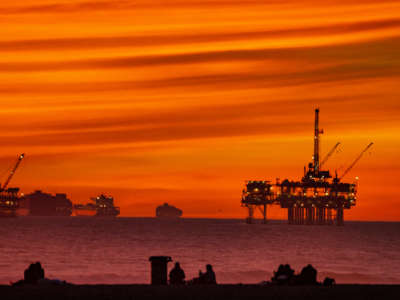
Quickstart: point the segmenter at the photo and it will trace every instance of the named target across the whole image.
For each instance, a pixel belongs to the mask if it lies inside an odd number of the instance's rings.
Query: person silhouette
[[[212,267],[212,265],[208,264],[206,266],[206,272],[204,273],[203,274],[200,270],[199,282],[202,284],[216,284],[216,277]]]
[[[302,270],[299,276],[300,284],[309,285],[313,285],[317,284],[317,270],[310,264],[305,267]]]
[[[24,271],[24,282],[26,283],[33,284],[37,284],[39,280],[45,279],[44,278],[44,270],[42,267],[40,262],[36,262],[36,263],[29,264],[31,265]]]
[[[278,269],[278,270],[274,272],[274,276],[271,278],[272,282],[276,283],[277,284],[290,284],[294,276],[294,270],[292,269],[291,268],[289,264],[284,264],[286,265],[281,264]]]
[[[332,286],[336,284],[335,280],[334,278],[326,277],[323,282],[323,286]]]
[[[176,262],[174,268],[170,271],[169,276],[169,283],[172,285],[180,285],[185,284],[185,274],[183,270],[180,266],[180,262]]]

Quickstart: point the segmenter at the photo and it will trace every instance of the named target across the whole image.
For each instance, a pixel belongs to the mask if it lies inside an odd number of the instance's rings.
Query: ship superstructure
[[[324,164],[335,151],[340,143],[336,144],[323,160],[320,160],[320,134],[324,133],[319,128],[319,109],[315,109],[315,115],[314,138],[314,150],[313,161],[309,163],[308,168],[304,167],[304,175],[300,181],[293,181],[286,179],[281,182],[278,178],[274,184],[270,181],[247,181],[242,194],[242,205],[248,209],[248,215],[247,222],[252,224],[254,216],[254,212],[257,208],[262,212],[264,224],[267,220],[267,205],[271,205],[276,204],[287,210],[288,224],[329,224],[343,225],[344,219],[344,210],[349,209],[356,205],[357,196],[357,180],[350,183],[342,182],[343,177],[347,174],[368,150],[373,144],[372,142],[366,147],[340,177],[339,177],[336,171],[334,178],[328,170],[321,170]]]
[[[114,205],[114,197],[108,196],[102,194],[98,196],[91,198],[92,203],[82,204],[74,204],[74,211],[75,215],[80,216],[118,216],[120,213],[120,208]]]

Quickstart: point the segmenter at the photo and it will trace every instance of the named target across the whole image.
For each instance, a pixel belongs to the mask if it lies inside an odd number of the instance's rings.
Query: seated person
[[[210,264],[207,264],[206,267],[206,271],[205,273],[199,272],[199,283],[202,284],[216,284],[216,277],[212,267]]]
[[[317,270],[310,264],[305,267],[302,270],[299,276],[298,277],[298,284],[309,285],[316,285],[317,283]]]
[[[172,285],[180,285],[185,284],[185,274],[183,270],[180,266],[179,262],[175,262],[175,267],[170,271],[169,276],[169,283]]]
[[[45,278],[45,272],[40,262],[36,262],[29,265],[29,266],[24,272],[24,279],[22,279],[16,282],[10,282],[12,286],[23,286],[27,284],[30,285],[32,284],[37,285],[65,285],[70,284],[65,281],[64,281],[57,279],[51,279]]]
[[[282,264],[281,264],[276,272],[274,272],[274,276],[271,279],[273,283],[280,284],[289,284],[293,281],[294,275],[294,270],[292,269],[291,268],[289,264],[284,265]]]
[[[24,272],[24,282],[26,283],[33,284],[37,284],[39,281],[40,280],[44,279],[44,270],[41,265],[40,262],[35,262],[37,263],[31,264]]]

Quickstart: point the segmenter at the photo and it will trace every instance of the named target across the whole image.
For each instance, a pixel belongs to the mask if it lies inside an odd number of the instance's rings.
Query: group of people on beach
[[[271,282],[265,282],[269,284],[284,285],[316,285],[321,283],[317,283],[317,270],[310,264],[304,267],[299,274],[295,274],[295,271],[287,264],[278,266],[278,270],[274,272],[274,276],[271,278]],[[199,276],[187,281],[185,279],[185,272],[181,267],[179,262],[176,262],[174,267],[169,274],[169,285],[197,285],[199,284],[204,285],[217,284],[216,280],[216,276],[212,266],[213,265],[207,264],[205,272],[199,271]],[[24,279],[14,283],[12,285],[35,284],[41,283],[54,284],[66,284],[65,281],[46,279],[44,270],[39,262],[31,264],[24,272]],[[327,277],[322,283],[325,286],[331,286],[335,284],[335,279]]]
[[[303,268],[299,274],[295,274],[295,271],[291,268],[289,264],[284,264],[286,265],[281,264],[278,268],[278,270],[274,272],[274,276],[270,279],[272,284],[283,285],[315,285],[319,284],[317,280],[317,270],[313,266],[309,264]],[[335,284],[335,280],[332,278],[326,277],[322,284],[325,286],[331,286]]]
[[[276,285],[316,285],[320,284],[317,280],[317,270],[313,266],[309,264],[303,268],[299,274],[295,274],[295,271],[291,268],[289,264],[281,264],[278,268],[278,270],[274,272],[274,276],[271,278],[271,282],[267,282],[265,283]],[[206,272],[199,271],[199,277],[194,278],[188,281],[185,281],[185,273],[181,267],[179,262],[176,262],[174,268],[170,271],[169,276],[169,285],[200,284],[216,284],[216,277],[212,267],[209,263],[206,266]],[[332,278],[326,277],[322,284],[322,285],[327,286],[331,286],[335,284],[335,280]]]
[[[176,262],[174,268],[170,271],[169,276],[169,284],[171,285],[198,284],[216,284],[216,278],[215,273],[213,270],[212,265],[208,264],[206,266],[206,272],[199,271],[199,276],[188,281],[185,281],[185,273],[181,267],[179,262]]]
[[[170,271],[169,276],[169,285],[182,285],[189,284],[187,285],[198,284],[216,284],[216,278],[215,273],[213,270],[212,265],[208,264],[206,266],[206,272],[199,271],[199,276],[188,281],[185,281],[185,273],[181,267],[179,262],[176,262],[174,268]],[[56,280],[52,280],[45,278],[45,272],[40,262],[36,262],[29,265],[29,266],[24,272],[24,277],[25,278],[11,284],[14,286],[17,286],[27,284],[40,284],[44,283],[51,284],[66,284],[65,281]]]

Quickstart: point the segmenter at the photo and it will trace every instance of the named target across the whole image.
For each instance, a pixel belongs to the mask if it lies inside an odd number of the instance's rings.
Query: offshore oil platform
[[[315,115],[314,142],[314,150],[313,161],[308,164],[308,168],[304,167],[304,175],[300,181],[291,181],[287,179],[280,181],[278,178],[274,184],[269,181],[247,181],[242,194],[242,206],[248,209],[247,223],[254,223],[254,211],[259,209],[263,217],[263,223],[267,223],[267,205],[278,205],[287,210],[288,223],[299,225],[305,224],[310,225],[318,224],[319,225],[344,225],[344,210],[349,209],[356,205],[357,196],[357,176],[355,182],[351,183],[342,182],[342,180],[373,144],[372,142],[363,150],[346,170],[340,176],[335,172],[334,178],[329,171],[321,169],[324,164],[332,155],[336,150],[340,143],[336,144],[320,162],[320,134],[324,133],[319,128],[319,109],[315,109]]]
[[[22,154],[18,156],[17,160],[10,173],[3,185],[0,185],[0,217],[16,217],[16,212],[19,206],[20,199],[19,194],[19,188],[9,188],[8,185],[13,177],[25,155],[26,154]]]

